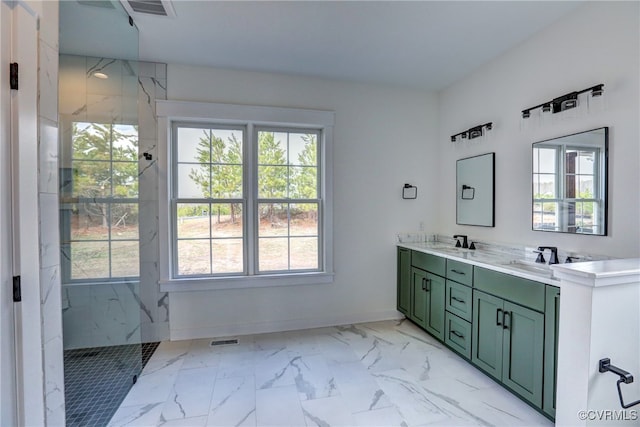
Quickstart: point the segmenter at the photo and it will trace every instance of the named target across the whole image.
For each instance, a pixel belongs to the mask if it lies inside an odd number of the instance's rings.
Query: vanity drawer
[[[474,288],[538,311],[544,313],[545,301],[545,284],[538,282],[478,267],[476,267],[474,273],[475,277],[474,284]]]
[[[439,257],[434,255],[416,251],[412,251],[412,255],[411,260],[412,266],[441,276],[445,276],[445,268],[446,262],[445,258]]]
[[[459,353],[467,359],[471,359],[471,324],[468,322],[446,311],[445,318],[445,342],[450,348]]]
[[[448,259],[447,264],[446,278],[470,286],[472,286],[473,272],[473,266],[470,264]]]
[[[463,285],[447,279],[446,284],[446,310],[470,322],[472,318],[472,288]]]

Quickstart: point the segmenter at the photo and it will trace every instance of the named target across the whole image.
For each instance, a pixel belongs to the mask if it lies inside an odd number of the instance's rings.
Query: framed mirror
[[[456,166],[456,224],[461,225],[471,225],[493,227],[495,222],[494,207],[495,202],[494,193],[494,180],[495,152],[458,160]]]
[[[533,143],[532,196],[532,229],[538,231],[559,232],[576,234],[599,235],[607,235],[607,173],[608,151],[608,126],[588,131],[539,142]]]

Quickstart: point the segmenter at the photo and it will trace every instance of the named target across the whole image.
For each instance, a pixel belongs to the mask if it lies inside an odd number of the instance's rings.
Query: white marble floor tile
[[[182,368],[185,369],[203,367],[215,367],[219,366],[222,352],[215,346],[211,346],[212,339],[198,339],[192,341],[187,353],[184,358]]]
[[[172,420],[164,420],[162,417],[157,425],[159,427],[205,427],[207,422],[207,416],[202,416],[198,417],[185,418]]]
[[[206,416],[208,413],[215,382],[217,368],[205,368],[183,369],[179,371],[171,392],[162,410],[162,419],[169,420],[191,418],[198,416]]]
[[[263,426],[276,425],[299,426],[423,426],[427,425],[456,426],[490,425],[501,426],[552,426],[549,420],[409,321],[388,321],[373,323],[239,337],[239,344],[217,347],[210,347],[210,339],[162,343],[112,420],[111,426],[180,425],[185,426]]]
[[[227,378],[251,376],[254,374],[256,352],[252,350],[250,351],[236,351],[238,352],[226,351],[221,353],[217,377],[220,378]]]
[[[348,426],[352,426],[356,424],[349,403],[341,396],[335,396],[327,398],[302,401],[302,406],[303,414],[305,418],[306,426],[311,427],[325,427]]]
[[[298,396],[298,392],[296,386],[285,386],[268,389],[256,390],[256,421],[258,426],[305,426],[305,419],[302,411],[302,407]]]
[[[408,425],[404,420],[397,408],[393,407],[389,407],[370,411],[360,412],[352,415],[356,426],[371,427],[396,426],[407,427]]]
[[[325,360],[322,355],[314,354],[316,355],[296,356],[290,361],[290,365],[295,384],[299,394],[300,400],[309,400],[329,397],[339,394],[336,385],[336,381]]]
[[[137,427],[155,427],[158,423],[160,418],[162,407],[164,402],[156,402],[147,404],[128,406],[121,406],[116,412],[108,424],[109,427],[122,427],[126,426]]]
[[[291,364],[292,357],[289,357],[285,347],[277,349],[259,351],[255,353],[255,380],[257,389],[264,389],[295,384],[293,374],[293,368]]]
[[[238,377],[217,379],[214,388],[207,422],[207,426],[256,426],[256,393],[255,384],[253,376],[246,377]]]

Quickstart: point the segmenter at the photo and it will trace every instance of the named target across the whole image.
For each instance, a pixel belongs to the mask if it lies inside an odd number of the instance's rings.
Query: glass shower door
[[[84,2],[60,2],[59,116],[60,229],[63,314],[63,334],[65,358],[65,386],[67,425],[106,425],[142,370],[139,234],[138,161],[138,33],[118,1]]]

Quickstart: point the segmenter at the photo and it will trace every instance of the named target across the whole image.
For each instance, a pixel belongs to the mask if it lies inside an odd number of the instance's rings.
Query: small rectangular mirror
[[[458,160],[456,166],[456,224],[461,225],[471,225],[493,227],[495,222],[494,209],[494,174],[495,152]]]
[[[607,235],[607,172],[608,150],[608,126],[588,131],[539,142],[533,144],[533,153],[532,230],[595,235]]]

